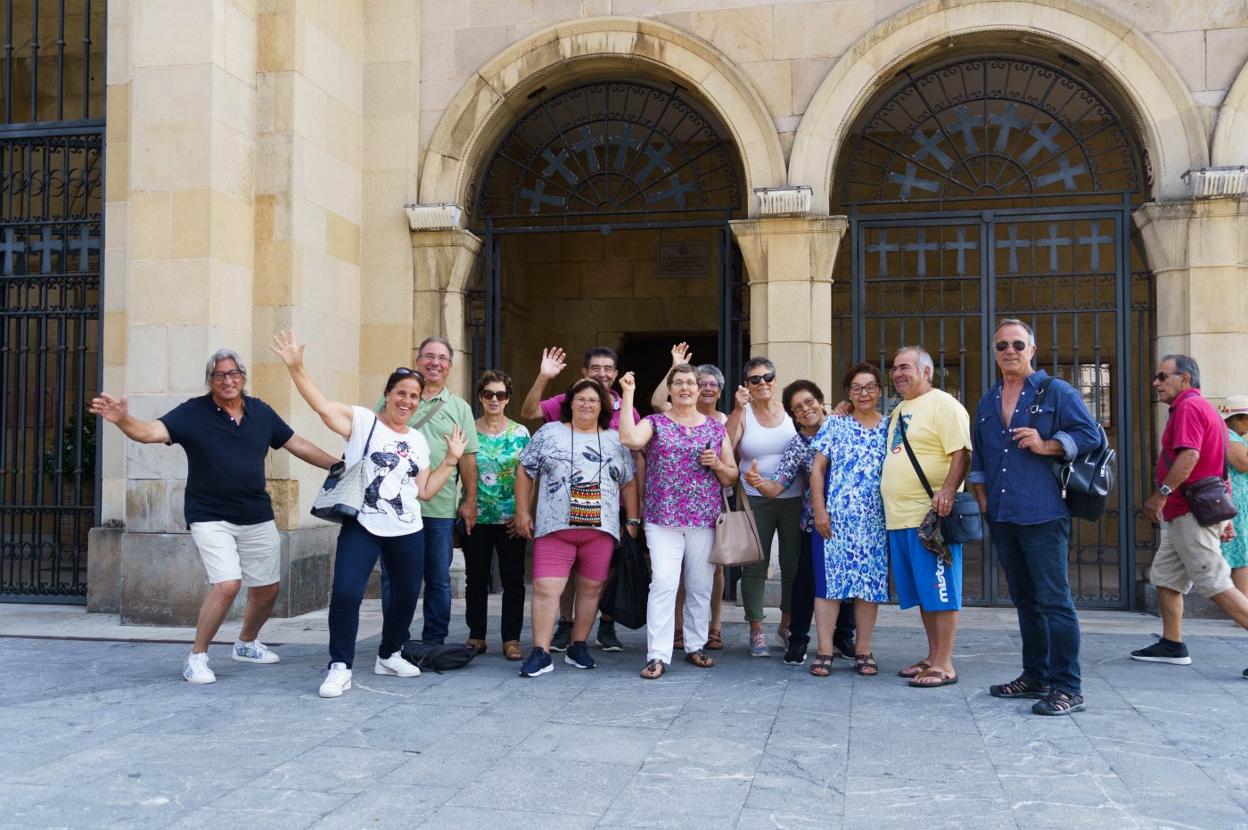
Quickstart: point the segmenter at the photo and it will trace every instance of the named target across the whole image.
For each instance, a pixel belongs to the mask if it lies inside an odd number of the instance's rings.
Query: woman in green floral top
[[[477,517],[473,529],[462,540],[466,565],[466,621],[469,631],[468,645],[480,653],[486,652],[487,604],[493,554],[497,550],[502,588],[501,632],[504,656],[510,661],[524,658],[518,641],[522,627],[525,597],[524,572],[525,541],[514,530],[514,479],[521,452],[530,440],[529,429],[505,416],[505,408],[512,395],[512,378],[500,370],[485,370],[477,383],[477,396],[483,408],[483,415],[475,421],[480,446],[477,455],[478,474]]]

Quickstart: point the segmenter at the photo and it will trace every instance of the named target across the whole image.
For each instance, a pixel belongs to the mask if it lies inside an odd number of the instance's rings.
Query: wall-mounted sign
[[[707,243],[697,242],[664,242],[657,245],[657,278],[704,278],[709,276],[709,252]]]

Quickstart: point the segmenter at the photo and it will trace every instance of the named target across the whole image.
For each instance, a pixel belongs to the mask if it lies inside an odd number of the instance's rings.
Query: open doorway
[[[625,333],[620,354],[620,372],[633,371],[636,375],[638,406],[643,415],[650,412],[649,400],[656,386],[665,376],[671,365],[671,349],[677,342],[687,342],[690,348],[694,365],[705,363],[715,363],[718,346],[718,335],[713,331],[683,333],[677,332],[660,334],[646,333],[642,334]]]

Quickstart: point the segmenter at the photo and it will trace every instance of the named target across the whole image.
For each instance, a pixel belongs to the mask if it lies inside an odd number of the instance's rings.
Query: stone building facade
[[[202,360],[226,343],[250,360],[250,389],[325,448],[337,444],[298,397],[265,346],[274,330],[291,326],[308,345],[309,368],[331,398],[370,401],[391,368],[409,363],[422,336],[444,334],[456,345],[453,387],[466,394],[476,368],[499,362],[526,388],[543,345],[612,345],[652,379],[674,340],[692,339],[698,358],[737,367],[746,352],[770,355],[784,380],[807,376],[834,391],[848,363],[920,338],[939,359],[939,382],[972,403],[991,377],[984,330],[993,314],[1019,312],[1038,326],[1041,364],[1078,382],[1125,459],[1119,509],[1101,525],[1082,528],[1071,566],[1084,604],[1133,607],[1154,540],[1137,515],[1159,417],[1146,386],[1156,354],[1187,351],[1200,360],[1209,397],[1248,391],[1248,3],[1238,0],[212,0],[113,0],[96,6],[107,45],[99,355],[101,388],[126,394],[139,416],[154,416],[202,390]],[[198,602],[195,557],[181,516],[184,471],[179,451],[133,445],[104,429],[86,588],[91,606],[136,621],[182,619]],[[284,546],[285,614],[325,604],[334,531],[307,514],[319,473],[279,453],[268,470]],[[992,604],[1004,595],[989,556],[968,565],[969,594]]]

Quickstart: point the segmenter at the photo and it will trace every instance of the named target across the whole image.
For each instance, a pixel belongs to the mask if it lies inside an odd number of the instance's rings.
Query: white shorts
[[[241,525],[224,521],[196,522],[190,524],[191,533],[211,584],[241,579],[244,587],[266,586],[280,582],[280,539],[274,520],[257,524]]]

